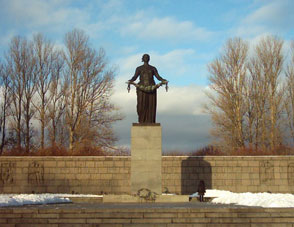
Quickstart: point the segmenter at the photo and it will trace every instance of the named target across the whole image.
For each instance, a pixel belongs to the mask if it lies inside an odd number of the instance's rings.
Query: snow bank
[[[229,204],[233,204],[249,206],[272,207],[294,207],[294,195],[290,194],[283,194],[261,193],[252,193],[248,192],[244,193],[234,193],[229,191],[217,190],[206,190],[205,198],[206,197],[217,197],[212,200],[212,203]],[[194,194],[189,197],[197,197],[199,193],[194,193]]]
[[[60,203],[68,203],[72,201],[68,198],[60,198],[59,196],[52,194],[18,194],[20,195],[14,194],[7,194],[3,195],[0,195],[0,207],[11,206],[20,206],[24,205],[41,204]]]

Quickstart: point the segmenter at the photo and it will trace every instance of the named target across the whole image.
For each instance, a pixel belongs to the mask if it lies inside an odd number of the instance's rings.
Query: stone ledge
[[[129,195],[104,195],[103,198],[103,203],[144,203],[148,202],[165,203],[172,203],[185,202],[189,202],[189,195],[157,195],[155,199],[156,200],[146,200],[137,196]]]
[[[160,126],[160,123],[134,123],[131,125],[136,126]]]

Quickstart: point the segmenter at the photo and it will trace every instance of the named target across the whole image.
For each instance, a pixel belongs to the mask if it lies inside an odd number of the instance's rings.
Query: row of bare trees
[[[115,70],[108,66],[103,48],[98,51],[90,47],[87,34],[80,30],[73,30],[65,35],[64,48],[58,48],[41,34],[35,35],[32,40],[17,36],[12,39],[8,50],[1,61],[0,72],[1,97],[0,104],[0,111],[1,154],[6,147],[13,147],[24,148],[28,152],[35,148],[42,148],[59,145],[67,147],[71,150],[79,146],[91,146],[110,147],[116,139],[111,126],[113,122],[122,119],[117,109],[113,106],[109,100],[113,86]]]
[[[268,36],[263,38],[253,47],[240,38],[229,39],[220,55],[208,65],[211,92],[206,92],[210,101],[205,107],[206,111],[211,114],[212,120],[214,127],[211,134],[216,138],[215,143],[228,151],[248,147],[256,149],[273,150],[279,146],[288,144],[294,141],[294,42],[290,48],[286,48],[284,41],[272,36]]]

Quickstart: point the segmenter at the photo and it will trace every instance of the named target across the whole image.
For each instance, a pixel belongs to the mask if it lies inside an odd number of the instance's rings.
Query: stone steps
[[[100,208],[90,207],[63,205],[65,206],[30,206],[14,208],[0,208],[0,226],[50,226],[54,227],[63,226],[118,226],[122,227],[131,226],[160,226],[158,227],[181,226],[243,226],[294,226],[294,209],[288,208],[265,209],[261,208],[193,208],[189,207],[167,208],[142,208],[138,207],[130,208],[128,207],[114,208],[100,206]]]

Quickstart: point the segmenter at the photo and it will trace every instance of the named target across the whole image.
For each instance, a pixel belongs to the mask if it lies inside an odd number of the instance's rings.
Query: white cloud
[[[255,11],[244,19],[244,22],[250,24],[261,23],[272,26],[282,28],[282,29],[286,27],[289,28],[290,25],[289,22],[293,22],[294,16],[293,17],[294,7],[294,2],[291,0],[276,0],[274,1],[269,1],[269,3],[268,4],[263,6]]]
[[[141,62],[142,54],[143,53],[136,53],[138,54],[131,55],[121,58],[117,60],[116,64],[120,66],[120,77],[125,77],[125,79],[130,78],[132,77],[135,71],[136,67],[143,63]]]
[[[293,27],[294,19],[294,1],[290,0],[273,0],[271,1],[264,1],[265,4],[253,12],[248,15],[242,20],[240,25],[236,30],[237,35],[246,37],[251,36],[256,36],[265,33],[271,33],[281,35],[281,33],[287,32]]]
[[[121,54],[126,55],[128,55],[135,52],[138,48],[138,46],[132,45],[128,46],[121,47],[121,51],[120,49]]]
[[[165,90],[161,88],[158,93],[158,112],[163,114],[182,115],[202,115],[203,113],[202,105],[208,100],[204,92],[205,88],[200,86],[194,85],[178,87],[170,87],[169,91],[166,94]]]
[[[174,76],[184,75],[188,70],[188,68],[190,68],[186,62],[186,59],[192,58],[195,53],[196,52],[192,49],[177,49],[169,52],[165,54],[161,55],[155,52],[151,52],[151,56],[152,56],[151,62],[155,62],[153,63],[162,67],[157,69],[164,72],[169,73],[169,75]]]
[[[123,2],[120,0],[109,0],[105,2],[102,2],[103,11],[106,13],[109,13],[115,11],[121,11],[121,10],[123,7]]]
[[[29,0],[24,1],[20,0],[11,0],[6,2],[4,6],[4,10],[8,20],[13,22],[14,26],[24,26],[30,28],[36,28],[45,27],[53,29],[58,29],[65,28],[65,25],[74,24],[74,23],[78,24],[88,19],[88,14],[76,7],[69,7],[69,1],[59,1],[53,0],[49,1]]]
[[[130,22],[124,25],[121,30],[122,34],[134,35],[142,39],[149,39],[172,40],[182,41],[200,40],[204,41],[212,37],[213,33],[207,29],[195,26],[191,21],[179,21],[171,17],[166,17],[162,18],[154,17],[156,18],[146,20],[147,16],[142,14],[137,14],[134,18],[130,19]]]

